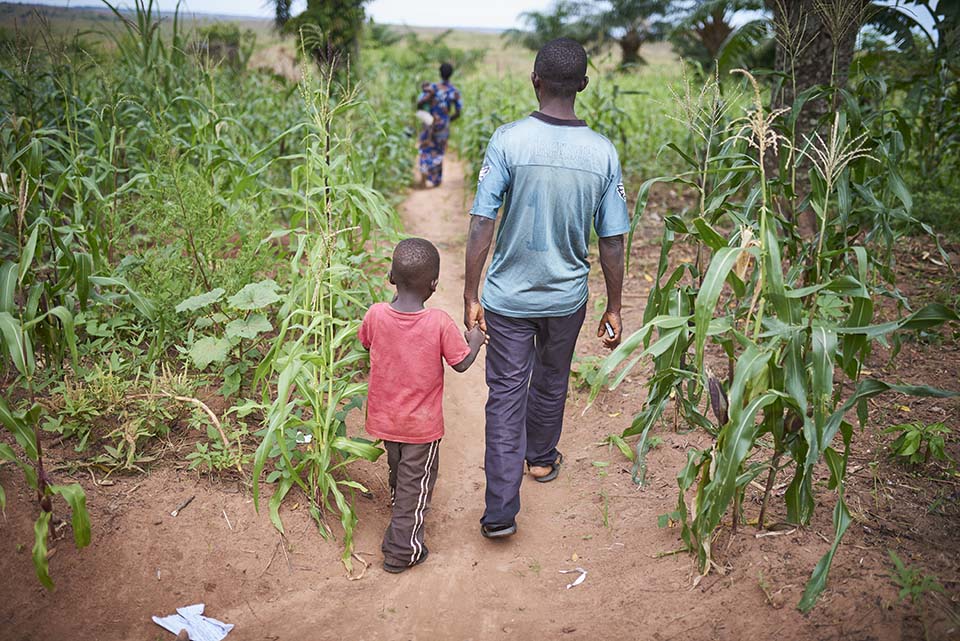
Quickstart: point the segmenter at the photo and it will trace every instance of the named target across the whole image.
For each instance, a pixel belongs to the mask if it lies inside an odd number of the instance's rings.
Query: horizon
[[[549,7],[553,0],[527,0],[517,3],[506,0],[489,0],[481,7],[443,7],[444,11],[437,11],[432,0],[374,0],[365,7],[367,17],[377,23],[392,26],[416,28],[448,28],[499,32],[508,29],[521,27],[519,16],[526,11],[541,11]],[[174,14],[179,3],[181,15],[220,17],[255,20],[273,20],[273,7],[271,3],[260,0],[234,0],[228,3],[219,0],[156,0],[161,14]],[[0,5],[16,5],[46,7],[71,10],[111,11],[105,3],[94,0],[83,0],[76,2],[69,0],[5,0]],[[124,0],[116,4],[121,11],[134,11],[130,0]],[[305,6],[305,0],[294,0],[293,13],[299,13]],[[235,12],[232,7],[240,7]]]
[[[376,23],[394,27],[434,29],[451,29],[489,33],[499,33],[512,28],[523,28],[519,18],[526,11],[543,11],[553,4],[555,0],[522,0],[518,5],[508,0],[489,0],[482,6],[485,12],[491,8],[500,10],[490,19],[476,14],[477,9],[460,7],[454,10],[443,6],[447,13],[437,13],[431,0],[372,0],[366,8],[367,17]],[[200,17],[273,21],[273,10],[269,0],[231,0],[231,6],[259,7],[257,11],[238,13],[217,7],[223,0],[155,0],[161,14],[172,15],[182,3],[181,15]],[[78,3],[68,0],[2,0],[0,5],[44,7],[82,11],[109,12],[110,8],[101,0],[82,0]],[[915,13],[907,7],[900,7],[913,15],[936,42],[938,34],[928,16]],[[764,12],[745,10],[737,13],[731,22],[736,26],[757,18]],[[130,0],[118,0],[117,5],[121,11],[133,11]],[[306,0],[293,0],[293,14],[303,11]],[[414,12],[413,21],[398,16],[398,12]],[[882,4],[894,5],[897,0],[878,0]],[[501,24],[482,24],[477,21],[487,19]],[[431,18],[420,20],[426,16],[423,12],[430,13]],[[940,2],[933,2],[934,10]],[[514,17],[507,18],[509,11]]]

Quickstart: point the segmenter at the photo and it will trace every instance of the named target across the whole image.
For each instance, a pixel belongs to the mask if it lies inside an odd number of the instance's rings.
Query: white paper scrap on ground
[[[178,614],[162,617],[153,616],[152,620],[160,626],[176,635],[183,629],[187,630],[191,641],[222,641],[233,628],[234,624],[226,624],[218,620],[203,615],[205,605],[201,603],[176,609]]]
[[[559,572],[563,574],[567,574],[576,572],[580,575],[570,583],[566,585],[566,589],[571,589],[571,588],[581,584],[585,579],[588,572],[584,569],[580,567],[576,567],[575,569],[569,570],[560,570]]]

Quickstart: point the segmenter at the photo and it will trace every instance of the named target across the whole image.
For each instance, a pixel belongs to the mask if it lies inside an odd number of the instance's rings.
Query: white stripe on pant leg
[[[429,488],[430,470],[437,455],[439,440],[432,443],[429,449],[424,472],[424,476],[421,479],[421,490],[414,516],[415,518],[412,530],[410,543],[413,550],[410,563],[416,562],[422,552],[422,546],[416,539],[417,530],[422,527],[424,518],[424,510],[426,506],[426,499]]]
[[[414,515],[414,524],[411,533],[410,545],[413,550],[411,555],[410,564],[415,563],[422,551],[422,547],[416,539],[416,535],[419,528],[423,526],[424,512],[429,485],[429,481],[432,464],[435,458],[438,448],[439,440],[432,442],[429,450],[425,466],[424,475],[421,480],[421,486],[420,493]]]

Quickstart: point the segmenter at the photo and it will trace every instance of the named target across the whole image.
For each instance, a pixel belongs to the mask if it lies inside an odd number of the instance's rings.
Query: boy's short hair
[[[448,80],[452,74],[454,70],[452,65],[448,62],[443,62],[440,66],[439,70],[441,78],[444,80]]]
[[[439,278],[440,256],[436,247],[428,240],[421,238],[407,238],[396,245],[393,255],[391,269],[393,279],[396,285],[411,288],[426,287],[433,281]]]
[[[574,95],[579,91],[587,70],[587,55],[582,45],[578,42],[569,38],[559,38],[550,41],[541,47],[536,56],[534,66],[534,72],[540,77],[541,85],[549,94],[562,97],[569,97]]]

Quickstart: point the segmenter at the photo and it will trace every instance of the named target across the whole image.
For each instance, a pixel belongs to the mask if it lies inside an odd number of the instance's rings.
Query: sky
[[[503,29],[521,27],[518,17],[524,11],[542,11],[554,4],[553,0],[439,0],[372,0],[366,6],[367,15],[379,23],[416,26],[451,27],[474,27]],[[189,12],[244,16],[273,17],[273,3],[269,0],[183,0],[185,9]],[[16,2],[29,2],[62,6],[103,6],[99,0],[12,0]],[[176,0],[158,0],[161,10],[172,11],[176,6]],[[301,11],[307,0],[294,0],[294,14]],[[123,6],[132,4],[132,0],[111,0]],[[751,17],[744,14],[739,16],[739,23]],[[893,4],[896,0],[880,0],[887,4]],[[925,14],[921,13],[920,18],[926,18]]]
[[[366,11],[376,22],[414,26],[441,26],[476,27],[506,29],[520,26],[516,18],[521,12],[535,10],[542,11],[550,6],[554,0],[456,0],[445,2],[434,0],[373,0],[366,5]],[[273,13],[272,2],[261,0],[184,0],[184,6],[189,12],[249,16],[271,17]],[[27,0],[31,2],[61,6],[104,6],[97,0]],[[171,11],[176,7],[176,0],[159,0],[160,10]],[[294,14],[306,3],[302,0],[300,6],[294,3]],[[117,0],[121,5],[132,4],[131,0]]]

